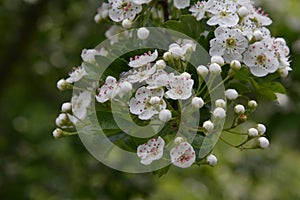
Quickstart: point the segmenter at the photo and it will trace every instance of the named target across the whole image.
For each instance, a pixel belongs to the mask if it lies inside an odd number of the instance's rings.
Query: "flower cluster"
[[[273,22],[260,8],[256,8],[250,0],[220,0],[196,1],[184,0],[162,1],[140,0],[109,0],[100,6],[94,20],[98,22],[107,18],[113,21],[113,25],[104,33],[109,40],[108,46],[100,49],[83,49],[81,56],[83,61],[81,65],[72,71],[66,79],[59,80],[57,84],[58,89],[62,91],[72,89],[78,91],[70,101],[63,104],[59,115],[56,120],[57,129],[53,132],[53,137],[59,137],[76,134],[76,132],[71,132],[79,122],[84,121],[90,114],[89,106],[94,98],[103,111],[112,112],[111,102],[123,104],[135,123],[144,125],[152,121],[159,122],[166,127],[151,137],[125,144],[131,152],[134,148],[142,165],[149,165],[162,159],[168,161],[179,168],[186,168],[195,164],[199,165],[204,164],[215,166],[218,158],[210,151],[200,155],[202,143],[208,138],[219,138],[228,145],[241,150],[259,148],[264,149],[269,146],[265,125],[249,120],[249,116],[255,111],[258,106],[256,97],[262,94],[273,100],[277,93],[284,93],[284,88],[278,81],[280,77],[286,77],[291,70],[289,58],[289,49],[284,39],[273,37],[267,27]],[[193,38],[171,40],[166,46],[165,50],[157,48],[147,48],[141,53],[132,52],[125,56],[121,57],[122,73],[118,74],[106,74],[95,81],[100,84],[91,83],[93,87],[83,88],[77,88],[73,85],[91,74],[91,66],[102,67],[97,57],[108,57],[113,54],[113,47],[123,38],[137,38],[136,42],[142,47],[152,35],[151,29],[141,26],[142,22],[151,19],[152,25],[167,27],[193,36]],[[196,41],[204,44],[210,60],[204,64],[191,65],[190,61],[197,52],[199,46]],[[197,123],[196,127],[189,127],[185,117],[197,118],[193,111],[201,112],[201,119]],[[233,144],[223,138],[223,134],[240,137],[244,141],[238,144]],[[219,98],[214,98],[211,93],[216,91],[220,93]],[[123,132],[122,128],[116,129],[116,133]],[[180,13],[191,13],[182,17]],[[269,77],[271,73],[273,78],[267,79],[263,77]],[[136,139],[129,137],[128,141]],[[191,136],[193,130],[196,135]],[[193,25],[188,24],[190,20]]]

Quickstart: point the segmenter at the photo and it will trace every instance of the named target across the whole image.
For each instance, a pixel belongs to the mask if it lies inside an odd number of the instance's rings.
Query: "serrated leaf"
[[[269,89],[275,93],[285,94],[286,92],[286,90],[284,86],[279,82],[271,82],[267,83],[264,83],[263,86],[264,88],[268,88]]]

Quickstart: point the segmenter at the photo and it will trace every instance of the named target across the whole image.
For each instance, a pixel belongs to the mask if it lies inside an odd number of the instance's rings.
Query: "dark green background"
[[[60,93],[56,88],[56,81],[66,76],[71,69],[81,63],[80,56],[82,48],[93,48],[104,39],[104,32],[110,25],[106,23],[99,25],[93,22],[93,18],[101,1],[93,0],[78,1],[66,0],[40,0],[35,3],[18,0],[0,0],[0,9],[0,116],[0,199],[136,199],[257,199],[300,199],[300,144],[300,65],[300,2],[296,0],[277,1],[273,0],[262,1],[264,7],[274,20],[271,30],[274,36],[284,37],[291,48],[291,56],[293,72],[283,83],[287,88],[290,101],[286,107],[280,107],[274,102],[261,104],[256,114],[258,121],[266,124],[268,128],[267,134],[271,142],[270,149],[241,152],[219,143],[215,152],[220,161],[215,168],[205,167],[194,167],[184,170],[173,167],[168,174],[160,179],[149,174],[127,174],[115,171],[101,164],[90,155],[76,136],[57,140],[53,139],[52,132],[55,127],[55,119],[59,112],[61,103],[69,100],[71,93]]]

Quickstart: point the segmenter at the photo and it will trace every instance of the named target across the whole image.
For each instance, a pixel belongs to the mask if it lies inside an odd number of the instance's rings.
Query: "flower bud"
[[[259,135],[264,135],[266,131],[266,129],[265,125],[261,124],[257,124],[256,130],[257,128]]]
[[[170,110],[164,109],[165,110],[161,110],[159,114],[159,118],[161,121],[165,122],[169,121],[172,117],[172,114]]]
[[[186,72],[183,73],[179,76],[183,76],[182,77],[190,79],[191,77],[192,76],[188,73]]]
[[[248,128],[248,136],[251,137],[258,137],[258,130],[254,128],[250,128],[249,130]]]
[[[254,31],[253,35],[255,40],[258,41],[262,40],[263,38],[263,33],[259,30],[255,30],[257,31]]]
[[[210,63],[209,70],[211,74],[215,74],[216,76],[216,74],[220,74],[222,70],[219,64],[215,63],[212,63],[211,65]]]
[[[61,111],[65,113],[68,113],[72,111],[72,104],[69,102],[65,102],[67,103],[63,103],[61,107]]]
[[[244,6],[240,7],[238,10],[238,14],[240,17],[244,17],[248,15],[249,14],[248,9]]]
[[[204,106],[204,102],[202,98],[198,97],[194,97],[192,100],[192,104],[195,108],[199,109],[203,107]]]
[[[130,29],[132,26],[132,21],[128,19],[124,19],[122,22],[122,27],[126,29]]]
[[[161,100],[162,99],[157,96],[153,96],[155,97],[151,97],[150,100],[150,104],[152,105],[160,103]]]
[[[226,108],[227,104],[225,100],[221,99],[217,99],[215,102],[215,106],[217,107]]]
[[[225,65],[224,64],[224,59],[220,56],[212,56],[211,59],[211,63],[215,63],[220,65],[221,66]]]
[[[99,23],[101,20],[102,19],[100,14],[98,12],[94,17],[94,21],[97,23]]]
[[[235,70],[239,70],[241,67],[241,63],[237,60],[232,60],[230,64],[231,69]]]
[[[226,112],[223,108],[217,107],[219,108],[215,108],[215,110],[213,112],[213,116],[217,119],[222,119],[226,117]]]
[[[197,67],[197,74],[203,77],[203,78],[206,77],[209,72],[208,68],[206,66],[202,65],[201,65]]]
[[[244,114],[245,112],[245,107],[242,105],[239,104],[234,107],[234,112],[237,114]]]
[[[238,92],[234,89],[228,89],[225,91],[225,95],[228,100],[233,100],[237,99],[238,95]]]
[[[203,124],[203,128],[204,128],[206,132],[210,132],[214,129],[214,125],[209,119],[207,122],[206,120]]]
[[[139,28],[137,32],[137,35],[140,40],[144,40],[148,38],[150,33],[148,29],[144,27],[140,28]]]
[[[57,87],[60,91],[64,91],[68,88],[68,84],[65,79],[60,79],[57,83]]]
[[[127,93],[131,92],[132,88],[132,84],[126,81],[122,82],[120,85],[120,89],[121,93]]]
[[[247,121],[247,116],[245,114],[241,114],[238,119],[238,124],[245,123],[243,122]]]
[[[183,141],[184,143],[184,139],[181,137],[176,137],[174,141],[176,145],[178,145],[182,143]]]
[[[54,138],[58,138],[63,137],[63,131],[61,129],[57,128],[52,132],[52,134]]]
[[[214,166],[217,164],[217,160],[218,161],[216,156],[212,154],[210,154],[210,155],[206,157],[206,160],[209,165],[213,167]]]
[[[259,137],[261,138],[258,138],[259,147],[264,149],[269,147],[269,140],[268,139],[264,137]]]
[[[257,108],[258,105],[256,101],[254,100],[250,100],[248,103],[248,107],[251,109],[253,109]]]
[[[166,66],[166,64],[164,60],[159,60],[157,61],[156,62],[156,69],[164,69]]]
[[[278,70],[278,72],[281,78],[286,78],[288,76],[289,72],[286,68],[282,68]]]
[[[170,61],[174,58],[173,57],[171,52],[165,52],[163,55],[163,59],[166,61]]]

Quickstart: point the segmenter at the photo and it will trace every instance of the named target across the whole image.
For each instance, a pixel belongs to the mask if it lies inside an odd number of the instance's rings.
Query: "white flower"
[[[242,59],[242,54],[246,49],[248,46],[248,40],[243,36],[242,32],[238,29],[231,29],[223,27],[218,27],[215,31],[215,38],[210,41],[210,47],[211,47],[209,52],[211,56],[223,56],[224,60],[228,63],[229,63],[233,60],[237,60],[241,61]]]
[[[156,66],[151,66],[151,64],[149,63],[145,66],[141,67],[132,69],[127,72],[122,74],[121,76],[121,80],[127,81],[131,83],[135,83],[139,82],[140,83],[144,81],[146,81],[154,74],[156,70]]]
[[[225,95],[228,100],[234,100],[238,98],[238,92],[234,89],[228,89],[225,91]]]
[[[130,61],[128,65],[131,67],[135,68],[144,66],[151,62],[155,61],[157,59],[158,55],[158,53],[156,49],[152,54],[149,50],[149,52],[142,54],[144,55],[135,56],[135,58],[130,58]]]
[[[215,102],[215,106],[217,107],[226,108],[227,104],[225,100],[221,99],[217,99]]]
[[[206,121],[202,124],[204,125],[202,125],[206,132],[211,132],[214,128],[214,124],[209,120],[207,121]]]
[[[70,73],[69,72],[69,76],[66,80],[67,83],[72,83],[77,82],[82,79],[83,76],[87,75],[87,74],[83,66],[79,66]]]
[[[239,70],[241,68],[241,64],[240,61],[236,60],[232,60],[230,63],[230,67],[234,70]]]
[[[254,76],[261,77],[265,76],[269,73],[273,73],[278,69],[279,65],[278,59],[277,59],[275,55],[275,50],[271,49],[272,44],[269,39],[265,39],[260,42],[257,42],[249,46],[249,48],[244,54],[244,63],[249,67],[251,72]]]
[[[201,76],[203,78],[205,78],[209,72],[208,68],[206,66],[202,65],[201,65],[197,67],[197,74]]]
[[[226,111],[222,108],[218,107],[216,108],[215,108],[213,112],[213,116],[217,119],[222,119],[226,117]]]
[[[175,77],[173,73],[169,75],[169,87],[167,92],[166,93],[166,97],[175,100],[179,100],[177,99],[185,100],[189,98],[192,94],[192,88],[194,83],[193,79],[186,77],[182,75],[176,76]]]
[[[126,29],[130,29],[132,26],[132,21],[128,19],[124,19],[122,22],[122,27]]]
[[[132,2],[139,5],[146,4],[150,3],[152,1],[150,0],[132,0]]]
[[[196,45],[193,41],[185,39],[181,40],[180,39],[177,43],[173,43],[169,45],[169,50],[168,50],[172,55],[175,58],[182,58],[180,59],[185,60],[185,56],[188,52],[193,51],[195,51],[196,47]]]
[[[209,65],[209,70],[211,74],[216,75],[221,73],[222,71],[221,66],[220,65],[216,63],[213,63]]]
[[[157,160],[159,160],[163,155],[163,151],[165,143],[165,141],[160,137],[159,136],[156,140],[155,138],[149,140],[148,142],[142,145],[139,145],[137,149],[137,155],[141,160],[140,162],[145,165],[148,165],[152,163],[152,161]]]
[[[81,55],[82,60],[89,63],[94,63],[96,62],[95,57],[96,56],[98,55],[105,56],[107,55],[107,51],[104,50],[106,49],[102,49],[99,51],[95,49],[83,49]]]
[[[258,23],[259,26],[267,26],[271,24],[272,24],[272,20],[266,15],[268,14],[265,14],[263,10],[260,8],[257,9],[253,8],[253,9],[249,15],[247,16],[251,19],[257,23]]]
[[[260,137],[259,139],[258,137],[258,140],[260,148],[264,148],[262,149],[268,148],[269,144],[269,140],[268,139],[264,137]]]
[[[111,99],[115,96],[115,92],[113,92],[117,89],[115,89],[117,86],[117,81],[114,77],[110,76],[109,75],[106,79],[105,83],[100,89],[99,87],[99,92],[97,96],[96,95],[96,100],[101,103],[103,103]]]
[[[132,0],[111,0],[107,1],[109,2],[112,8],[109,11],[109,16],[113,21],[118,22],[122,21],[124,19],[128,19],[132,20],[135,18],[136,14],[140,13],[142,10],[142,6],[134,3]]]
[[[225,65],[224,64],[224,60],[221,56],[217,56],[215,55],[211,57],[211,63],[216,63],[220,65],[221,66]]]
[[[250,128],[249,130],[248,128],[248,133],[249,137],[257,137],[258,135],[258,130],[254,128]]]
[[[204,102],[202,98],[200,97],[194,97],[192,100],[192,104],[195,108],[199,109],[203,107],[205,103]]]
[[[188,7],[190,4],[190,0],[174,0],[174,6],[179,9],[182,9]]]
[[[166,104],[164,100],[162,98],[164,94],[164,90],[162,89],[148,89],[144,86],[139,88],[136,92],[135,97],[131,98],[130,102],[129,103],[130,112],[133,114],[138,115],[139,119],[146,120],[150,119],[153,115],[159,114],[160,111],[166,108]],[[157,97],[161,98],[159,102],[152,102],[153,104],[149,103],[152,97]]]
[[[72,111],[72,104],[70,102],[67,102],[63,103],[61,107],[61,111],[64,112],[68,113],[68,112]]]
[[[153,74],[149,77],[149,78],[145,80],[148,85],[147,88],[149,89],[153,89],[166,86],[169,84],[169,74],[163,70],[158,70]],[[156,66],[157,68],[157,63]]]
[[[137,35],[140,40],[144,40],[148,38],[150,34],[149,30],[147,28],[143,27],[141,29],[140,27],[137,31]]]
[[[90,104],[92,99],[91,98],[91,92],[87,91],[83,91],[85,92],[81,92],[78,96],[73,96],[72,99],[71,104],[72,102],[72,109],[73,113],[76,117],[72,122],[76,124],[76,123],[78,119],[83,120],[84,120],[87,114],[87,109]]]
[[[164,122],[165,122],[169,121],[172,117],[172,115],[171,111],[167,109],[164,109],[160,111],[159,114],[159,119]]]
[[[242,105],[239,104],[234,107],[234,112],[237,114],[241,114],[245,113],[245,107]]]
[[[231,1],[216,1],[212,0],[213,4],[209,9],[206,10],[212,14],[212,16],[207,22],[208,25],[213,26],[218,25],[227,27],[231,27],[237,25],[239,20],[239,17],[236,12],[237,7],[235,3]]]
[[[182,168],[187,168],[189,167],[195,162],[196,156],[195,152],[192,146],[188,142],[185,142],[181,143],[177,146],[171,149],[170,154],[171,158],[171,162],[176,166]]]
[[[256,101],[254,100],[250,100],[248,103],[248,107],[252,109],[257,108],[258,105]]]
[[[261,124],[257,124],[256,129],[257,129],[259,134],[262,135],[264,135],[266,131],[266,129],[265,125]]]
[[[207,9],[206,4],[206,2],[204,1],[198,1],[197,3],[192,6],[191,7],[189,10],[196,19],[197,20],[199,21],[205,17],[205,13]]]
[[[206,160],[209,165],[213,167],[214,166],[217,164],[217,160],[218,161],[216,156],[212,154],[210,154],[210,155],[206,157]]]

